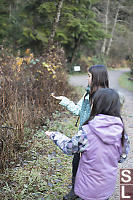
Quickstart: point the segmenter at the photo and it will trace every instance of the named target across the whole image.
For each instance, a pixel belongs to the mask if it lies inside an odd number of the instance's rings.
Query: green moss
[[[119,81],[120,86],[130,91],[133,91],[133,81],[129,80],[128,78],[130,77],[130,73],[129,72],[125,72],[127,73],[124,73],[120,76]]]

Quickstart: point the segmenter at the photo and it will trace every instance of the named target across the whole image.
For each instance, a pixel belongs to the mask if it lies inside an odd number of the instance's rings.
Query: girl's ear
[[[88,73],[88,85],[91,86],[92,80],[92,75],[89,71]]]

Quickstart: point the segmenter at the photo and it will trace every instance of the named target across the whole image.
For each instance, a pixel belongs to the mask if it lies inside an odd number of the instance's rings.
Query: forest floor
[[[122,115],[125,125],[126,131],[129,137],[130,141],[130,152],[125,162],[121,164],[119,164],[119,169],[124,168],[125,169],[129,169],[133,168],[133,92],[131,92],[121,87],[118,82],[119,82],[119,77],[124,73],[129,71],[129,69],[122,69],[118,70],[110,70],[109,72],[110,88],[113,88],[120,92],[125,98],[125,101],[122,110]],[[71,76],[69,80],[70,84],[74,86],[79,86],[86,87],[87,85],[87,75],[73,75],[75,76]],[[119,180],[119,173],[118,174],[116,189],[113,196],[109,199],[112,200],[119,200],[120,196],[120,192],[119,191],[120,187]]]

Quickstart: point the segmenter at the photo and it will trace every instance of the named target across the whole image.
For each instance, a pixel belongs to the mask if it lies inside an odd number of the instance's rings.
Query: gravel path
[[[120,87],[118,83],[118,79],[123,72],[129,71],[128,69],[124,69],[122,70],[115,70],[109,71],[110,88],[113,88],[121,92],[125,96],[125,100],[122,111],[122,114],[125,125],[126,131],[129,137],[130,141],[130,152],[127,159],[126,160],[123,164],[119,164],[119,169],[122,168],[129,168],[127,169],[133,168],[133,92],[127,91],[127,90]],[[70,84],[74,86],[81,86],[86,87],[87,85],[87,75],[73,75],[75,76],[71,76],[69,80]],[[113,196],[109,199],[112,200],[118,200],[120,199],[119,184],[119,176],[118,174],[116,189]],[[132,199],[133,200],[133,196]]]

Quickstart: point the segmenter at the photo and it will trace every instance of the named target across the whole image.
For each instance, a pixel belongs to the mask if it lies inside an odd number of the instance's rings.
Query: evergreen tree
[[[6,27],[7,29],[8,14],[7,7],[7,3],[3,0],[1,0],[0,3],[0,28],[1,26],[0,31],[0,43],[1,45],[3,41],[7,34]]]
[[[72,1],[68,1],[64,2],[64,6],[62,12],[62,14],[60,20],[60,24],[57,29],[56,36],[56,40],[60,41],[64,46],[66,50],[68,57],[69,62],[73,62],[76,57],[80,51],[81,46],[87,47],[87,48],[91,46],[92,47],[95,42],[103,37],[103,35],[104,35],[99,23],[97,22],[95,18],[95,13],[91,10],[92,2],[91,1],[91,5],[89,0],[85,0],[83,1]]]
[[[96,44],[99,44],[99,51],[97,47],[97,52],[100,53],[102,44],[102,42],[106,36],[108,40],[111,36],[111,32],[114,22],[116,11],[116,5],[120,2],[120,7],[116,25],[113,34],[113,39],[112,44],[110,48],[110,53],[115,52],[113,48],[117,45],[124,45],[122,42],[120,43],[121,38],[125,38],[128,40],[130,40],[133,30],[132,15],[133,17],[133,0],[120,0],[110,1],[108,20],[108,33],[105,29],[105,26],[100,26],[105,24],[105,15],[106,11],[107,1],[103,0],[52,0],[54,1],[48,0],[43,1],[41,0],[6,0],[8,1],[2,0],[0,2],[0,44],[5,43],[9,48],[9,46],[13,47],[14,51],[20,49],[31,48],[35,51],[41,53],[44,46],[45,48],[48,43],[50,35],[54,34],[53,38],[55,42],[59,42],[65,49],[66,55],[70,63],[74,62],[82,53],[81,51],[96,49]],[[54,25],[57,18],[58,18],[58,22],[54,28]],[[58,5],[62,2],[60,9],[59,9]],[[124,46],[124,49],[129,49],[128,47]],[[129,47],[132,44],[129,41]],[[107,48],[108,43],[107,41],[106,48]]]

